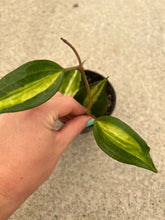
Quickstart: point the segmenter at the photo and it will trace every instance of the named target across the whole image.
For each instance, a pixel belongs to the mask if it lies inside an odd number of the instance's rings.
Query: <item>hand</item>
[[[70,97],[65,97],[59,92],[46,103],[32,109],[20,112],[3,114],[0,118],[0,194],[0,219],[6,219],[51,175],[60,157],[70,143],[85,127],[87,122],[91,117],[85,115],[86,109]],[[56,119],[66,120],[67,122],[57,131],[53,129]]]

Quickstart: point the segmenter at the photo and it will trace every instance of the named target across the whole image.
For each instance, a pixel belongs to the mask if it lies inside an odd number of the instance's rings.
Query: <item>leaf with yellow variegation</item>
[[[108,105],[107,97],[105,89],[106,87],[107,78],[103,79],[105,80],[100,81],[90,84],[91,102],[91,114],[97,117],[101,116],[106,112]],[[82,87],[75,96],[74,98],[81,104],[86,107],[88,106],[88,97],[87,92],[85,87]]]
[[[52,61],[46,60],[36,60],[24,64],[15,70],[11,72],[5,76],[0,80],[0,113],[13,112],[20,111],[32,108],[37,106],[45,102],[53,96],[58,90],[63,78],[63,68],[56,63]]]
[[[106,154],[115,159],[121,162],[138,166],[150,170],[154,172],[158,172],[154,165],[149,153],[150,149],[144,140],[131,128],[126,124],[120,120],[114,117],[110,116],[103,116],[101,117],[100,117],[95,120],[93,130],[95,139],[98,145]]]
[[[59,89],[59,93],[60,92],[65,96],[69,96],[74,97],[74,96],[78,91],[80,89],[81,75],[79,71],[78,70],[74,70],[72,71],[66,72],[64,73],[64,77],[61,85]]]

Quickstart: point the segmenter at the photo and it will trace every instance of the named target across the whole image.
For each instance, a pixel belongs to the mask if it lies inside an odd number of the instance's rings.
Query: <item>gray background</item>
[[[165,116],[164,112],[165,106],[165,23],[165,0],[84,0],[80,1],[76,0],[61,1],[57,0],[0,0],[0,73],[1,77],[26,62],[36,59],[48,59],[53,60],[65,67],[76,65],[77,61],[71,50],[59,38],[64,37],[75,45],[81,56],[82,60],[86,59],[85,68],[93,70],[109,77],[117,93],[117,105],[113,115],[125,121],[143,137],[151,148],[151,155],[159,173],[155,174],[146,170],[117,162],[104,154],[97,146],[94,140],[92,131],[79,135],[62,156],[53,174],[15,213],[9,220],[31,220],[35,219],[58,220],[150,220],[165,220],[165,146],[164,142],[165,126]],[[79,7],[72,7],[77,3]]]

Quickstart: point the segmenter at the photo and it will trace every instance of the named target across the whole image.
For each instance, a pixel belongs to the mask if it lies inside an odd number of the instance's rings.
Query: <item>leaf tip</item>
[[[155,173],[158,173],[158,171],[155,166],[153,162],[151,157],[149,156],[151,155],[148,155],[149,159],[148,161],[148,165],[145,167],[143,167]]]
[[[155,172],[153,173],[158,173],[158,171],[154,165],[154,163],[151,169],[151,171]]]

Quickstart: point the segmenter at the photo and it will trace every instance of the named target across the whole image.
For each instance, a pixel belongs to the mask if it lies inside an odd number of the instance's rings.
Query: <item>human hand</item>
[[[0,219],[6,219],[51,175],[60,157],[70,143],[85,127],[87,122],[91,117],[85,115],[86,109],[70,97],[65,97],[60,93],[58,92],[49,100],[45,103],[32,109],[20,112],[3,114],[0,118],[0,194]],[[56,119],[67,121],[59,130],[53,130]]]

